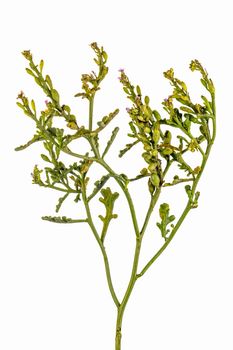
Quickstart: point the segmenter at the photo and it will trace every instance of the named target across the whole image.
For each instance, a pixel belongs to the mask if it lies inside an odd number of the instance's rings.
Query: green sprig
[[[118,173],[104,159],[109,152],[119,130],[118,125],[114,128],[103,151],[100,153],[102,132],[120,112],[118,108],[106,115],[93,127],[95,96],[108,72],[107,61],[108,57],[103,47],[94,42],[90,45],[95,54],[94,61],[97,66],[97,71],[81,75],[82,91],[76,95],[88,101],[89,109],[87,126],[81,126],[68,105],[62,103],[62,96],[56,88],[50,75],[44,73],[44,61],[40,60],[38,65],[34,61],[32,53],[28,49],[22,52],[28,64],[26,71],[43,91],[46,97],[44,109],[39,112],[35,100],[29,98],[21,91],[17,98],[17,105],[35,124],[35,131],[31,139],[25,144],[16,148],[17,151],[25,149],[36,142],[42,142],[44,148],[41,157],[45,168],[35,166],[32,173],[32,182],[42,187],[62,192],[56,207],[56,212],[61,211],[63,202],[72,194],[75,203],[81,202],[86,212],[86,219],[72,219],[65,216],[43,216],[42,219],[54,223],[87,223],[94,237],[102,255],[109,290],[117,311],[115,350],[121,350],[122,321],[127,304],[137,280],[142,277],[169,245],[191,209],[197,208],[200,194],[197,187],[206,165],[216,136],[216,114],[214,85],[207,72],[198,60],[193,60],[190,65],[191,71],[198,71],[201,75],[201,82],[209,96],[201,95],[201,103],[197,103],[191,99],[186,83],[175,76],[173,67],[164,72],[164,77],[169,80],[173,91],[162,103],[165,116],[152,106],[153,99],[143,94],[140,86],[132,83],[124,70],[120,69],[120,82],[128,100],[127,115],[130,131],[128,135],[132,141],[119,153],[120,158],[127,152],[129,156],[133,154],[133,162],[136,156],[136,144],[145,164],[135,177],[130,178],[126,172]],[[105,238],[110,226],[111,220],[118,216],[114,212],[115,201],[120,195],[104,185],[110,178],[119,186],[128,206],[135,238],[135,249],[130,277],[121,301],[117,295],[112,278],[107,249],[105,247]],[[163,202],[158,209],[160,220],[157,225],[164,242],[140,271],[139,262],[142,243],[149,222],[164,188],[171,188],[182,183],[187,183],[183,191],[187,201],[181,214],[176,221],[174,215],[170,215],[170,206]],[[146,181],[150,195],[150,199],[141,228],[131,193],[131,184],[139,180]],[[101,231],[97,230],[90,205],[91,200],[100,192],[100,202],[104,205],[105,215],[99,215],[102,222]],[[91,175],[95,187],[90,189],[90,169],[96,165],[103,168],[106,174],[99,179],[94,179],[95,173]],[[89,148],[85,152],[73,150],[73,145],[78,139],[86,140]],[[167,175],[176,165],[186,174],[180,177],[176,174],[171,181],[167,181]],[[195,152],[200,158],[198,165],[194,168],[189,159]],[[68,166],[61,157],[64,154],[76,159]],[[58,128],[55,123],[56,118],[60,118],[66,127]],[[143,195],[140,191],[139,197],[145,206]],[[112,162],[114,157],[109,157]]]

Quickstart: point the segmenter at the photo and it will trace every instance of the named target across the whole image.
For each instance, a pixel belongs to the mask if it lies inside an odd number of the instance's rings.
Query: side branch
[[[169,237],[165,242],[163,245],[157,252],[149,261],[142,270],[138,275],[137,273],[137,278],[142,277],[149,268],[162,253],[166,248],[172,240],[176,233],[179,228],[183,222],[186,216],[190,210],[191,208],[191,201],[189,200],[181,216],[171,233]]]
[[[92,217],[89,205],[87,200],[86,193],[85,185],[86,184],[82,183],[82,192],[83,200],[85,207],[87,215],[87,220],[90,227],[99,246],[104,260],[105,269],[107,278],[108,286],[113,300],[117,308],[121,305],[116,295],[113,285],[111,277],[110,268],[107,254],[104,246],[100,238],[92,219]]]
[[[135,210],[133,202],[130,194],[128,190],[126,184],[125,186],[120,178],[103,159],[96,159],[97,163],[98,163],[103,166],[116,181],[121,188],[127,200],[129,207],[132,219],[135,232],[136,236],[139,237],[140,233]]]

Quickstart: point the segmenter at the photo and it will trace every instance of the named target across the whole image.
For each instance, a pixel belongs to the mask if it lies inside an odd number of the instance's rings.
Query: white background
[[[123,125],[109,161],[114,168],[135,174],[141,154],[135,151],[120,163],[117,158],[117,152],[127,141],[123,135],[127,133],[126,98],[117,79],[119,68],[124,68],[134,83],[140,83],[144,93],[149,94],[154,107],[162,112],[161,101],[171,93],[169,83],[163,78],[162,72],[173,66],[178,76],[187,81],[193,96],[199,96],[203,91],[197,75],[187,69],[191,59],[198,58],[208,70],[215,83],[217,92],[218,132],[216,142],[199,187],[201,193],[199,209],[191,212],[167,250],[136,286],[126,310],[123,326],[122,349],[198,350],[233,350],[232,328],[233,324],[232,279],[233,262],[232,197],[232,120],[233,72],[232,35],[233,31],[231,1],[103,1],[8,1],[1,5],[1,146],[1,165],[0,306],[0,350],[84,350],[95,349],[108,350],[114,348],[115,309],[107,288],[102,259],[96,243],[86,225],[56,225],[40,220],[41,215],[53,215],[58,194],[31,184],[31,172],[34,164],[42,164],[40,157],[41,145],[36,145],[21,153],[14,152],[14,148],[28,140],[33,134],[34,126],[15,105],[15,98],[21,89],[42,107],[45,98],[33,81],[25,72],[26,62],[19,52],[30,48],[36,60],[45,59],[45,71],[51,75],[64,103],[70,104],[80,120],[85,124],[87,108],[86,102],[73,97],[80,89],[80,75],[93,69],[91,42],[95,41],[104,46],[109,55],[109,73],[96,99],[95,121],[119,106],[121,112],[114,125]],[[115,210],[119,214],[106,241],[117,292],[121,296],[127,283],[133,254],[134,236],[125,201],[121,195]],[[155,214],[147,234],[140,266],[148,260],[161,242],[155,224]],[[137,211],[143,215],[149,199],[140,185],[134,197]],[[62,210],[63,215],[81,215],[82,209],[71,201]],[[174,210],[180,208],[182,192],[175,192]],[[92,207],[99,225],[98,214],[103,213],[103,207]]]

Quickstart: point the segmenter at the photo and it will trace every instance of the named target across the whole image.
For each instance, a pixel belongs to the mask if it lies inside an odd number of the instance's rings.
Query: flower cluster
[[[90,74],[82,74],[81,78],[82,84],[82,90],[85,92],[77,93],[74,97],[79,97],[86,98],[90,100],[100,88],[100,84],[101,82],[105,77],[108,72],[108,68],[106,64],[108,58],[107,54],[104,50],[103,47],[99,47],[96,42],[93,42],[90,46],[94,51],[96,55],[96,58],[94,58],[94,62],[98,65],[99,70],[97,75],[93,70]]]
[[[183,154],[188,151],[192,152],[197,151],[203,152],[199,144],[205,140],[210,141],[209,118],[211,118],[213,111],[210,101],[204,96],[202,96],[203,101],[203,105],[192,102],[186,85],[183,81],[175,77],[173,67],[164,72],[164,77],[168,79],[173,87],[173,93],[161,103],[170,117],[167,119],[162,119],[159,113],[150,107],[150,100],[147,95],[143,100],[140,87],[132,85],[123,68],[119,70],[120,74],[119,79],[128,98],[132,103],[132,108],[127,107],[127,112],[131,120],[129,124],[132,133],[127,134],[137,140],[133,143],[127,144],[125,149],[121,150],[120,155],[121,157],[136,144],[141,142],[145,151],[141,154],[147,164],[147,168],[141,169],[141,175],[146,176],[150,176],[148,183],[149,189],[153,195],[155,189],[160,187],[164,184],[163,177],[162,157],[168,162],[176,162],[179,168],[183,170],[190,176],[194,178],[200,171],[200,166],[198,165],[193,169],[184,159]],[[164,125],[178,128],[186,137],[179,135],[180,145],[178,146],[172,144],[172,134],[170,130],[161,131]],[[199,62],[196,60],[191,63],[192,70],[199,70],[202,75],[202,79],[208,88],[211,81]],[[192,127],[193,123],[199,125],[201,134],[197,137],[192,136]],[[180,103],[180,108],[175,107],[174,100]],[[183,147],[185,142],[186,148]]]
[[[201,73],[202,77],[201,81],[205,88],[212,94],[214,94],[215,90],[215,88],[212,80],[208,77],[208,73],[207,72],[203,67],[200,62],[196,59],[191,61],[190,66],[191,71],[198,71]]]
[[[136,138],[138,142],[142,143],[144,150],[142,156],[147,164],[147,168],[143,168],[141,171],[141,175],[150,175],[148,185],[151,193],[162,184],[162,176],[161,161],[158,157],[158,145],[161,137],[160,128],[160,122],[159,124],[160,117],[157,111],[153,111],[150,106],[150,100],[148,96],[142,99],[141,89],[139,86],[133,87],[123,69],[120,69],[120,75],[119,79],[123,86],[124,91],[133,104],[132,108],[127,108],[127,112],[131,119],[130,127],[132,132],[129,136]],[[131,148],[130,145],[126,145],[127,150]],[[125,154],[124,149],[121,153]]]

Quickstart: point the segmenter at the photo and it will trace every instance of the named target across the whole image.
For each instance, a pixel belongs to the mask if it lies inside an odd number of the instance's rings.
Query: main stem
[[[141,230],[138,237],[137,235],[136,238],[136,243],[133,263],[132,270],[128,286],[122,301],[118,308],[117,318],[116,325],[115,348],[115,350],[121,350],[122,327],[122,322],[125,309],[133,289],[138,276],[137,272],[140,253],[143,236],[149,221],[151,215],[159,197],[161,190],[159,187],[151,198],[150,204]],[[165,168],[164,175],[164,177],[168,169],[169,165]]]
[[[136,244],[134,256],[133,265],[130,280],[126,291],[122,301],[119,307],[118,306],[117,318],[116,327],[115,346],[115,350],[121,350],[121,345],[122,331],[121,333],[122,326],[122,322],[125,309],[126,306],[133,289],[135,283],[137,278],[137,271],[140,252],[142,238],[137,236],[136,240]]]

